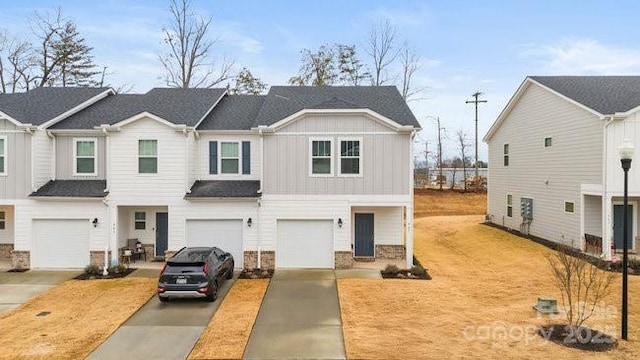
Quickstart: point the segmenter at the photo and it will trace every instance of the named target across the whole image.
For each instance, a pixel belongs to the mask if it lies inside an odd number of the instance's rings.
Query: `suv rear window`
[[[165,273],[177,274],[184,273],[191,273],[202,272],[204,263],[196,264],[198,265],[190,264],[186,265],[186,264],[173,263],[168,263],[165,269]]]
[[[167,262],[171,263],[205,263],[207,256],[211,253],[211,248],[197,248],[195,249],[185,249],[178,253]]]

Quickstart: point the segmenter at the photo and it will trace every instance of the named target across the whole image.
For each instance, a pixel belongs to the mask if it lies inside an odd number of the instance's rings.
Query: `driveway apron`
[[[189,354],[235,280],[226,280],[218,291],[218,298],[213,304],[199,299],[173,299],[168,302],[160,302],[157,296],[153,296],[145,305],[116,331],[87,358],[90,359],[125,359],[129,360],[142,359],[185,359]]]
[[[4,271],[0,272],[0,315],[1,315],[19,306],[30,299],[79,274],[81,271],[72,271],[56,270],[52,271],[34,270],[23,272],[10,272]]]
[[[334,270],[277,270],[274,275],[264,298],[244,355],[246,359],[346,359],[345,352],[341,316]]]

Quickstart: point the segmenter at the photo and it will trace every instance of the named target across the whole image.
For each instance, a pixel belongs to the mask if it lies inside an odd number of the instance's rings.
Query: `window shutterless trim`
[[[7,175],[8,161],[7,151],[8,147],[7,145],[8,141],[6,135],[0,135],[0,139],[4,141],[1,142],[3,143],[2,148],[2,154],[0,157],[4,158],[3,159],[3,166],[1,170],[0,168],[0,176],[5,176]]]
[[[337,154],[338,162],[337,169],[339,177],[363,177],[363,137],[339,137],[337,140],[338,151]],[[359,168],[357,174],[342,174],[342,159],[359,159]],[[358,141],[358,148],[359,156],[342,156],[342,141]]]
[[[153,175],[157,175],[159,172],[159,158],[158,154],[159,150],[159,141],[156,139],[146,139],[142,138],[137,140],[137,159],[138,175],[148,176]],[[155,168],[155,172],[141,172],[140,165],[140,158],[149,159],[156,158]],[[140,155],[140,150],[141,150],[140,146],[142,141],[150,141],[155,142],[155,155]]]
[[[571,201],[568,201],[566,200],[562,203],[564,204],[564,208],[563,210],[565,214],[574,214],[575,212],[575,202]],[[571,204],[571,207],[572,211],[567,211],[567,204]]]
[[[513,217],[513,195],[509,193],[509,194],[506,195],[506,216],[509,217]]]
[[[335,156],[334,147],[334,138],[330,137],[310,137],[308,149],[309,149],[308,157],[309,177],[334,177],[334,160]],[[327,174],[313,173],[313,158],[314,160],[313,151],[313,141],[329,141],[330,156],[314,157],[319,159],[323,159],[330,158],[330,172]]]
[[[97,176],[98,170],[98,138],[73,138],[73,176]],[[80,157],[84,159],[93,158],[94,167],[94,171],[91,173],[81,173],[77,172],[77,161],[79,156],[77,153],[77,147],[79,142],[93,142],[93,147],[94,149],[93,156],[88,156],[84,155]]]

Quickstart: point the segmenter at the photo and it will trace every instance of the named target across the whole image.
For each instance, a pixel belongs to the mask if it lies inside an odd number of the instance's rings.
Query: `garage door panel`
[[[32,268],[82,268],[89,264],[90,260],[89,239],[90,241],[90,227],[88,219],[37,219],[33,221],[32,246],[33,253]]]
[[[190,220],[186,221],[187,237],[187,246],[201,246],[210,247],[215,246],[233,255],[236,268],[242,268],[243,264],[244,256],[242,244],[243,240],[243,219],[238,219],[222,220],[218,219],[198,220]]]
[[[276,268],[334,268],[333,220],[277,220]]]

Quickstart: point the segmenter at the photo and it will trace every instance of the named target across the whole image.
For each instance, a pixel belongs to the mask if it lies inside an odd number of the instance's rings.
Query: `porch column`
[[[603,217],[602,241],[603,251],[602,255],[604,260],[611,261],[612,259],[611,247],[613,234],[612,207],[612,197],[606,194],[603,199],[603,207],[602,211]]]
[[[406,254],[406,263],[407,268],[411,268],[414,264],[413,263],[413,206],[405,206],[406,214],[406,226],[405,231],[406,237],[405,235],[406,242],[405,246]]]
[[[120,263],[120,256],[118,248],[118,238],[117,240],[118,232],[118,205],[108,202],[104,205],[108,206],[108,225],[109,223],[108,235],[109,249],[112,255],[112,262]]]

